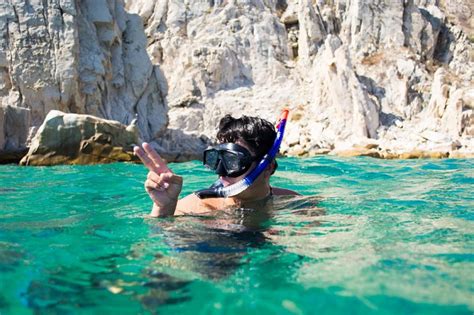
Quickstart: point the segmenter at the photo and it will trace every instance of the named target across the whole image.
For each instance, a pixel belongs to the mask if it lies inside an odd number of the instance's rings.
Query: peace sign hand
[[[175,211],[179,195],[181,191],[183,182],[183,178],[174,174],[168,167],[166,163],[152,147],[147,143],[143,143],[141,148],[140,146],[134,146],[134,154],[140,158],[140,159],[149,171],[145,183],[145,189],[154,203],[153,209],[150,215],[152,216],[159,217],[173,215]]]

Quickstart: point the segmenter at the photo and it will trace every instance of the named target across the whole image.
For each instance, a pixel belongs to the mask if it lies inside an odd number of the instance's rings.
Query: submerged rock
[[[19,164],[27,165],[83,164],[106,163],[121,161],[132,161],[136,160],[133,154],[133,145],[138,142],[138,136],[135,128],[125,126],[116,121],[101,119],[90,115],[68,114],[54,110],[49,113],[33,139],[27,155],[25,155]]]

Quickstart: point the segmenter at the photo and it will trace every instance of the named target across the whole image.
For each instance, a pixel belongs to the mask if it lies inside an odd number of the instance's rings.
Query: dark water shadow
[[[281,232],[272,226],[275,215],[288,215],[298,217],[305,217],[312,226],[320,224],[317,217],[325,212],[317,206],[321,198],[298,196],[294,197],[277,197],[256,205],[236,208],[231,208],[219,210],[204,216],[183,216],[164,221],[157,221],[151,226],[152,234],[161,236],[177,257],[185,262],[186,267],[200,275],[205,279],[218,281],[231,275],[241,266],[246,263],[246,257],[250,250],[259,249],[270,246],[278,252],[279,245],[272,242],[271,238]],[[159,265],[164,264],[159,258],[154,262]]]

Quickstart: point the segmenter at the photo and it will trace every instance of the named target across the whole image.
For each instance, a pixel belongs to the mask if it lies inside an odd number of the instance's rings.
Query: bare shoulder
[[[177,206],[176,208],[175,215],[182,215],[184,214],[196,212],[196,211],[200,206],[200,201],[198,197],[194,194],[190,194],[185,197],[178,200]]]
[[[214,198],[203,200],[198,197],[194,194],[190,194],[185,197],[179,200],[178,201],[175,213],[175,215],[197,214],[201,214],[208,213],[213,210],[217,210],[214,204],[215,202]]]
[[[272,187],[272,191],[274,195],[302,195],[297,192],[289,189],[288,189],[276,187]]]

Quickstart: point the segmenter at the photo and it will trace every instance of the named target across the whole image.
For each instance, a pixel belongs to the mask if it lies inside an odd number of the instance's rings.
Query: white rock
[[[305,66],[309,66],[311,62],[311,57],[315,55],[319,46],[321,45],[326,35],[326,33],[322,19],[320,15],[316,13],[311,1],[309,0],[299,0],[298,16],[299,26],[298,51],[299,62],[300,62]]]
[[[299,121],[290,122],[287,136],[291,143],[300,143],[299,153],[318,148],[332,148],[336,142],[362,143],[366,139],[377,139],[388,146],[411,148],[423,144],[427,149],[436,142],[422,137],[423,132],[438,132],[460,141],[472,135],[473,83],[474,71],[472,33],[468,21],[470,6],[466,0],[434,1],[347,1],[273,0],[217,1],[137,0],[113,1],[46,0],[28,2],[10,1],[0,4],[0,105],[31,109],[30,127],[39,127],[49,110],[89,114],[129,124],[138,114],[137,126],[143,139],[156,142],[163,150],[171,149],[170,159],[197,156],[204,140],[214,135],[217,123],[224,113],[258,115],[274,122],[283,106],[304,113]],[[182,141],[179,147],[173,141]],[[201,145],[191,145],[194,140]]]
[[[344,139],[350,137],[376,137],[376,131],[379,125],[378,111],[361,85],[352,69],[352,65],[350,59],[347,49],[337,38],[330,35],[321,49],[322,51],[320,57],[315,59],[313,68],[315,89],[314,90],[314,98],[316,106],[313,110],[316,117],[321,116],[321,113],[329,118],[330,128],[334,129],[338,135]]]
[[[69,114],[54,110],[47,115],[43,124],[41,125],[32,141],[28,152],[23,158],[20,163],[24,165],[45,165],[68,164],[83,164],[100,163],[122,161],[131,161],[135,159],[132,152],[132,146],[137,143],[138,139],[137,129],[130,126],[130,128],[116,121],[102,119],[89,115]]]

